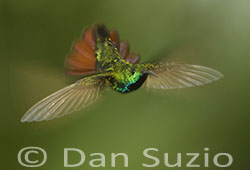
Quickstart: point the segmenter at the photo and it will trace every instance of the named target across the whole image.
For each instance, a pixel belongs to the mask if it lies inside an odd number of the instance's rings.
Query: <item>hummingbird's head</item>
[[[123,93],[131,92],[132,91],[136,90],[141,87],[144,82],[149,74],[151,74],[151,72],[144,70],[143,69],[139,64],[135,65],[131,65],[114,73],[114,74],[110,80],[112,88],[117,91]]]

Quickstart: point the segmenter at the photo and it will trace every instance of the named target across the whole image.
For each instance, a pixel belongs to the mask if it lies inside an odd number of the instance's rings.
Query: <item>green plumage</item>
[[[87,33],[81,44],[75,44],[74,54],[79,54],[71,56],[68,62],[72,67],[70,68],[77,68],[81,70],[74,70],[70,73],[79,73],[78,71],[86,70],[87,66],[78,61],[83,61],[83,57],[87,61],[86,64],[91,63],[91,56],[94,61],[90,68],[95,70],[95,74],[87,76],[68,86],[50,95],[37,103],[27,111],[21,120],[23,122],[50,120],[64,115],[80,109],[87,106],[97,100],[103,90],[107,85],[116,91],[123,93],[131,92],[139,88],[144,84],[146,88],[165,89],[183,88],[188,87],[199,86],[213,82],[223,77],[223,74],[211,68],[197,65],[172,63],[165,62],[153,64],[137,64],[140,58],[136,55],[129,54],[129,45],[125,42],[119,42],[118,35],[111,31],[109,34],[104,25],[95,25],[91,30],[91,35]],[[90,56],[90,48],[92,52]]]
[[[113,89],[119,92],[124,93],[129,92],[135,90],[141,86],[146,79],[148,74],[143,72],[147,70],[151,67],[155,67],[154,66],[153,64],[132,64],[123,59],[117,48],[114,45],[109,37],[102,37],[98,36],[96,40],[96,57],[98,66],[103,70],[106,74],[109,73],[109,75],[106,81],[106,83],[110,85]]]

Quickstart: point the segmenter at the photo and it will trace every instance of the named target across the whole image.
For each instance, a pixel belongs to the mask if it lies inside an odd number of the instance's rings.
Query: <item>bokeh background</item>
[[[177,153],[196,152],[201,155],[196,163],[201,165],[200,169],[220,169],[214,166],[212,159],[215,154],[221,152],[231,153],[235,161],[228,169],[236,169],[245,170],[250,168],[249,162],[250,152],[250,107],[249,103],[250,91],[250,2],[241,0],[153,0],[128,0],[124,1],[112,0],[68,0],[24,0],[20,1],[10,0],[0,0],[0,50],[1,86],[0,161],[1,169],[27,169],[19,164],[17,160],[17,153],[21,148],[29,146],[36,146],[44,148],[49,156],[46,164],[38,169],[44,170],[48,169],[59,170],[63,169],[63,148],[70,147],[82,149],[86,155],[86,162],[81,166],[73,169],[92,169],[88,164],[90,153],[99,152],[106,154],[106,169],[110,169],[110,153],[123,152],[129,154],[129,168],[124,168],[120,159],[115,169],[143,170],[142,163],[153,163],[142,156],[142,151],[146,148],[150,147],[159,148],[159,153],[151,153],[160,158],[161,162],[160,166],[152,169],[167,169],[163,162],[163,153],[169,153],[171,161],[175,162]],[[39,100],[57,90],[75,81],[76,77],[70,77],[64,74],[64,59],[68,52],[74,39],[78,38],[84,27],[89,26],[95,21],[105,23],[110,28],[115,28],[119,31],[121,39],[130,41],[131,51],[140,53],[143,61],[148,61],[160,56],[166,56],[170,60],[203,65],[215,68],[226,76],[218,82],[201,87],[186,89],[169,90],[163,95],[142,88],[134,93],[122,95],[107,89],[99,102],[75,113],[55,120],[35,123],[21,123],[20,119],[27,109]],[[204,147],[209,147],[210,162],[209,168],[204,168]],[[72,154],[69,161],[75,164],[79,159],[78,154]],[[183,170],[188,159],[183,155],[182,162]],[[221,163],[228,161],[221,159]],[[37,159],[34,154],[32,159]]]

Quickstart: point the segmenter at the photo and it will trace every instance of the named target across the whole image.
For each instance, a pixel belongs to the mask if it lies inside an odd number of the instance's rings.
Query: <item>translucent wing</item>
[[[223,77],[223,74],[211,68],[203,66],[187,64],[165,63],[164,64],[160,64],[150,70],[156,75],[149,75],[146,81],[145,82],[145,86],[148,87],[160,89],[165,89],[182,88],[195,86],[199,86],[210,83],[219,79]]]
[[[99,96],[103,88],[103,83],[102,79],[92,76],[90,77],[84,78],[80,80],[75,83],[68,86],[56,92],[45,98],[37,103],[27,111],[23,117],[22,116],[21,122],[29,122],[36,121],[49,120],[60,117],[73,112],[87,106],[95,101]]]

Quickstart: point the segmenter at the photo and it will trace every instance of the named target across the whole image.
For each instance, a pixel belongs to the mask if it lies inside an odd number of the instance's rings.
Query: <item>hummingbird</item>
[[[85,29],[81,37],[72,44],[71,51],[65,60],[66,72],[69,75],[75,75],[82,76],[83,78],[50,95],[37,103],[28,110],[21,119],[21,122],[27,122],[49,120],[61,117],[83,108],[89,105],[97,100],[106,87],[109,87],[115,91],[124,94],[135,91],[141,87],[159,89],[165,90],[170,89],[191,87],[195,86],[199,86],[213,82],[223,77],[223,74],[209,67],[197,65],[176,63],[164,61],[153,63],[139,63],[140,59],[139,55],[134,53],[130,53],[130,49],[129,44],[125,41],[121,41],[116,30],[108,30],[104,24],[93,24],[92,26]]]

